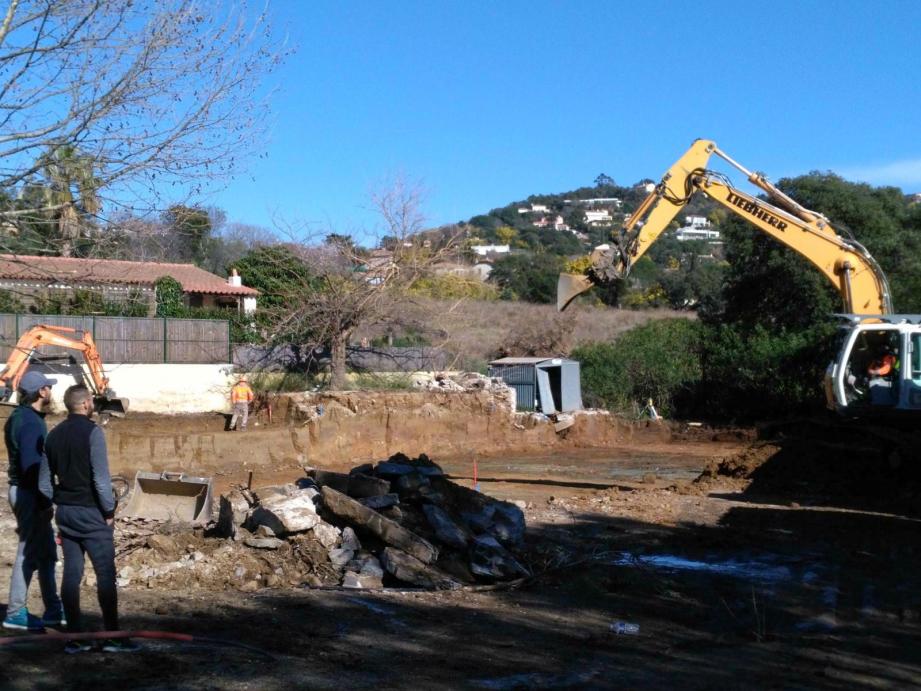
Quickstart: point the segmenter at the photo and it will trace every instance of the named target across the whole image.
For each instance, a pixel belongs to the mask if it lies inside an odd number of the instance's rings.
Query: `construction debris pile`
[[[239,487],[220,497],[217,522],[204,530],[193,531],[166,524],[123,523],[117,531],[121,586],[232,588],[249,591],[265,587],[340,585],[347,588],[416,587],[442,589],[512,580],[530,575],[516,553],[523,545],[525,523],[521,508],[453,483],[445,477],[440,467],[423,455],[413,460],[399,453],[384,462],[359,466],[344,474],[314,469],[295,483],[251,490]]]
[[[489,377],[473,372],[461,372],[456,374],[438,373],[432,379],[416,380],[414,384],[416,388],[427,391],[440,391],[459,392],[484,391],[503,398],[507,398],[511,390],[501,378]]]

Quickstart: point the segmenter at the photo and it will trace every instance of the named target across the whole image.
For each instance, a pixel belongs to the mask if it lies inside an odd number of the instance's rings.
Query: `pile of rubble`
[[[464,392],[477,391],[485,391],[501,397],[508,396],[509,388],[501,378],[489,377],[473,372],[462,372],[454,374],[440,373],[431,378],[414,380],[414,386],[419,389],[430,391]]]
[[[151,587],[178,585],[253,590],[263,587],[340,585],[351,588],[375,588],[407,585],[435,589],[453,589],[463,585],[512,580],[530,575],[515,553],[522,547],[525,527],[522,509],[453,483],[445,477],[440,467],[423,455],[413,460],[399,453],[385,461],[360,466],[345,474],[313,469],[296,483],[251,490],[239,487],[220,497],[217,523],[204,532],[152,530],[146,535],[135,526],[122,529],[122,585],[141,582]]]

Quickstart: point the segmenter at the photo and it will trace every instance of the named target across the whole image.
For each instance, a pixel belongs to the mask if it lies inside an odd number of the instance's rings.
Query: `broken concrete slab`
[[[341,539],[341,546],[354,552],[358,552],[362,547],[360,542],[354,530],[350,527],[346,527],[342,530]]]
[[[443,589],[454,589],[461,587],[459,583],[446,574],[406,553],[388,546],[381,555],[381,564],[385,570],[399,580],[426,588]]]
[[[348,493],[349,479],[349,474],[321,470],[319,469],[312,469],[308,474],[321,488],[327,486],[344,493]]]
[[[472,572],[478,576],[496,580],[529,576],[530,572],[522,565],[493,537],[489,535],[482,535],[475,538],[471,547],[471,560],[470,564]]]
[[[478,533],[483,533],[487,531],[492,524],[496,509],[496,505],[491,503],[485,505],[477,511],[461,511],[461,517],[471,529]]]
[[[223,537],[233,537],[237,528],[243,524],[251,507],[249,500],[240,490],[235,489],[219,497],[219,509],[216,530],[217,534]]]
[[[250,547],[259,549],[276,550],[286,543],[284,541],[274,537],[246,537],[243,541],[244,544]]]
[[[277,535],[283,535],[300,532],[313,528],[320,522],[314,503],[309,490],[297,490],[298,494],[291,496],[275,496],[263,501],[252,510],[246,523],[246,527],[254,532],[259,525],[265,525]]]
[[[253,490],[253,494],[257,502],[260,503],[271,499],[275,497],[283,497],[288,496],[297,491],[297,486],[293,484],[275,485],[265,486]]]
[[[322,494],[325,507],[334,514],[376,535],[389,545],[404,551],[426,564],[433,562],[437,558],[438,550],[427,541],[402,527],[397,523],[368,508],[359,502],[329,487],[323,487]]]
[[[349,471],[349,475],[353,475],[360,474],[369,475],[373,473],[374,463],[366,463],[354,467]]]
[[[390,492],[390,481],[385,479],[358,473],[360,474],[350,474],[347,494],[354,498],[362,498],[379,496],[384,495]]]
[[[419,492],[420,488],[429,484],[429,479],[421,474],[413,472],[409,474],[403,475],[396,477],[392,484],[392,488],[402,497],[410,497]]]
[[[407,463],[401,463],[389,461],[382,461],[375,466],[374,470],[376,475],[387,477],[388,476],[396,477],[416,473],[425,476],[441,476],[444,474],[441,468],[435,465],[411,465]]]
[[[256,527],[254,534],[257,537],[276,537],[274,531],[265,524],[261,524]]]
[[[524,514],[521,509],[513,504],[505,502],[496,502],[492,525],[486,530],[505,545],[513,547],[520,545],[524,540],[525,524]]]
[[[365,506],[376,511],[380,511],[399,504],[399,495],[392,493],[382,495],[362,498],[358,500]]]
[[[445,510],[435,504],[427,504],[422,507],[425,515],[439,540],[447,545],[461,550],[465,549],[471,536],[457,524]]]
[[[327,549],[334,547],[339,543],[341,535],[340,529],[321,521],[311,529],[315,538]]]
[[[357,589],[378,589],[383,588],[383,583],[381,578],[370,575],[359,573],[352,571],[346,571],[343,578],[342,585],[344,588]]]
[[[329,559],[335,568],[341,570],[351,561],[354,555],[354,550],[341,547],[339,548],[334,548],[329,550]]]

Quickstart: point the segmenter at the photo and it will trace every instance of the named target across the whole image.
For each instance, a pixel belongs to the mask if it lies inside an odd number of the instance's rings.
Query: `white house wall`
[[[230,389],[236,378],[232,376],[233,367],[229,364],[108,364],[104,367],[110,381],[110,388],[121,398],[129,399],[128,415],[135,412],[175,414],[190,413],[230,412],[229,395]],[[56,409],[63,411],[63,394],[67,387],[77,382],[77,377],[64,373],[48,371],[48,376],[57,379],[58,384],[53,387],[52,394]]]

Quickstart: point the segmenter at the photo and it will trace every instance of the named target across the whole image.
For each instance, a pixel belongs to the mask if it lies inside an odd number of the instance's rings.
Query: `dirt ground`
[[[668,442],[646,437],[605,449],[556,449],[544,455],[475,456],[480,491],[525,505],[529,564],[536,578],[510,590],[431,592],[408,590],[362,591],[277,588],[250,593],[153,590],[133,585],[120,591],[123,628],[179,631],[259,648],[265,654],[228,645],[142,641],[138,654],[64,656],[59,643],[3,647],[0,686],[10,689],[95,689],[103,685],[136,689],[441,688],[504,689],[545,688],[741,688],[909,688],[921,686],[921,589],[921,513],[912,509],[918,488],[883,462],[840,463],[842,455],[824,453],[825,445],[751,444],[742,435],[700,433]],[[0,593],[6,593],[13,541],[9,508],[0,506]],[[460,484],[473,485],[474,456],[444,457],[429,452]],[[833,481],[844,473],[868,486],[858,502]],[[93,590],[83,591],[91,625],[100,626]],[[638,635],[619,635],[610,629],[617,621],[639,625]]]

